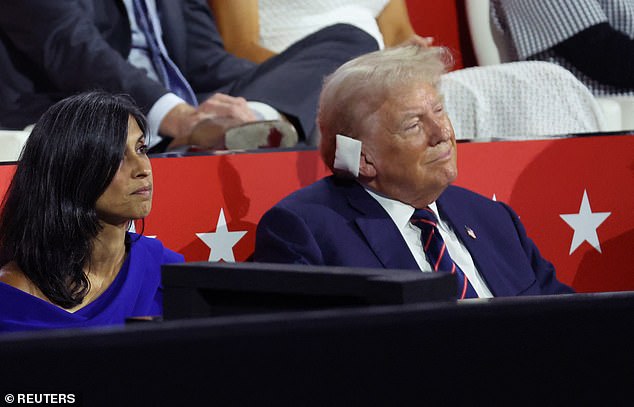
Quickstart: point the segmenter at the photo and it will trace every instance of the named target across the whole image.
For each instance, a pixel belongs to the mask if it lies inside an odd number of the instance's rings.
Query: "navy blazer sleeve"
[[[277,206],[266,212],[258,224],[256,235],[256,249],[254,255],[254,262],[286,263],[324,265],[324,260],[319,246],[306,222],[294,212],[279,206]]]
[[[13,45],[28,61],[30,69],[39,69],[43,80],[51,83],[63,94],[98,88],[118,93],[129,93],[145,112],[167,91],[162,85],[148,78],[145,73],[128,63],[126,58],[129,51],[130,34],[129,23],[122,3],[110,1],[93,2],[73,0],[1,0],[0,26]],[[128,45],[127,50],[114,48],[111,42],[122,42]],[[108,42],[104,36],[113,35],[113,41]]]
[[[170,53],[194,90],[199,94],[214,92],[218,90],[229,91],[226,86],[250,72],[257,64],[235,56],[226,51],[221,37],[205,0],[161,0],[161,22],[163,30],[163,38]]]
[[[508,211],[517,231],[517,235],[535,274],[536,281],[539,286],[539,293],[544,295],[549,294],[565,294],[574,292],[570,287],[562,283],[557,280],[554,265],[542,257],[537,247],[534,243],[528,236],[525,229],[518,216],[510,206],[500,202],[500,204]]]

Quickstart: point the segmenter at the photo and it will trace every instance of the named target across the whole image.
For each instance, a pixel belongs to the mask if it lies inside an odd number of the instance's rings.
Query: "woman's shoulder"
[[[148,256],[161,263],[169,263],[184,262],[184,257],[183,255],[165,247],[161,241],[154,237],[148,237],[134,233],[130,233],[130,237],[132,245],[132,252],[141,252],[144,256]]]
[[[13,261],[12,261],[0,267],[0,282],[10,285],[14,287],[18,288],[23,285],[28,281],[22,272],[17,264]]]
[[[24,274],[15,262],[10,262],[0,268],[0,332],[28,330],[49,327],[54,327],[55,322],[62,314],[58,308],[47,300],[43,294]]]
[[[45,298],[39,289],[27,278],[15,261],[10,261],[10,262],[1,267],[0,268],[0,282],[31,295],[43,299]]]

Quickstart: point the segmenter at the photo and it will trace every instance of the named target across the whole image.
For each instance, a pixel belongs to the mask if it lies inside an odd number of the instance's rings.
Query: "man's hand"
[[[173,140],[169,147],[172,147],[189,144],[189,140],[192,130],[196,123],[202,119],[201,114],[192,106],[185,103],[182,103],[177,105],[168,112],[160,123],[159,132],[164,135],[171,136]]]
[[[201,104],[198,109],[186,104],[180,104],[174,107],[165,117],[161,123],[160,132],[174,138],[168,148],[173,148],[184,145],[195,145],[212,149],[224,149],[224,136],[227,129],[258,119],[248,106],[244,98],[217,93]]]
[[[236,119],[241,121],[241,123],[258,120],[257,118],[251,109],[247,106],[247,100],[241,97],[234,97],[220,93],[216,93],[199,106],[198,111],[204,113],[212,115],[214,117],[223,117]]]
[[[228,117],[215,117],[207,115],[202,118],[193,128],[190,135],[188,144],[211,149],[226,149],[225,138],[226,131],[231,128],[243,124],[240,120]]]

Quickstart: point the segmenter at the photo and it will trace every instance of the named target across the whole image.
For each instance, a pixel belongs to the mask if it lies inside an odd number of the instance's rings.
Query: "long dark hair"
[[[147,128],[145,118],[129,97],[96,91],[83,93],[64,99],[48,109],[34,127],[25,145],[14,176],[4,200],[0,220],[0,266],[14,260],[27,278],[35,284],[50,301],[64,308],[70,308],[81,303],[89,289],[89,281],[83,270],[90,260],[93,240],[101,229],[95,208],[96,201],[109,185],[117,171],[123,157],[127,138],[129,116],[134,117],[144,134]]]

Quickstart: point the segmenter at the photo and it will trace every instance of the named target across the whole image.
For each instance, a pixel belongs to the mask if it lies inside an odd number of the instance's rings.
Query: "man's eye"
[[[420,126],[420,122],[416,122],[411,124],[410,124],[406,126],[405,130],[408,131],[412,131],[417,130]]]

